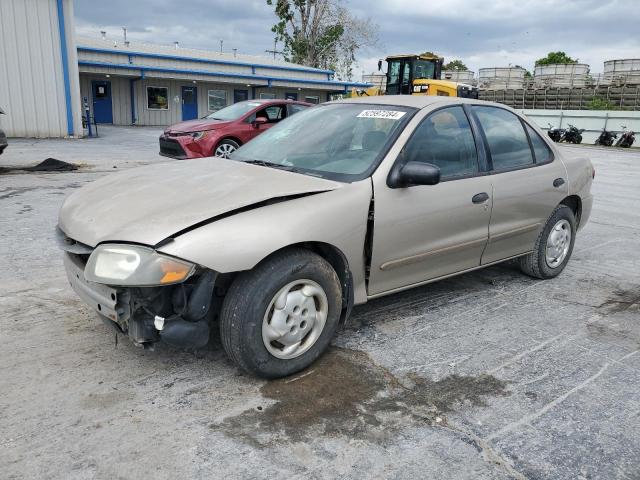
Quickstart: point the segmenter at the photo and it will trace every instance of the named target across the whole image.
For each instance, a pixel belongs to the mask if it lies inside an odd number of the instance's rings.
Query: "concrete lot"
[[[14,140],[0,160],[0,165],[27,165],[51,157],[84,164],[77,172],[41,174],[16,172],[0,175],[0,434],[0,478],[155,478],[478,478],[621,479],[640,478],[640,198],[640,152],[566,146],[567,155],[588,154],[596,166],[596,203],[591,221],[578,237],[572,260],[560,278],[544,282],[525,277],[510,265],[498,266],[374,301],[356,310],[350,323],[337,335],[332,350],[308,372],[283,381],[266,382],[242,375],[226,358],[216,337],[204,351],[190,352],[161,347],[152,352],[136,348],[125,337],[119,340],[81,303],[67,285],[54,237],[58,209],[66,193],[114,170],[168,159],[157,156],[156,129],[103,128],[99,139],[56,141]]]

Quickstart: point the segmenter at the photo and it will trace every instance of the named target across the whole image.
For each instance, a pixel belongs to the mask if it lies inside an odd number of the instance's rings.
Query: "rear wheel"
[[[239,366],[250,373],[267,378],[277,378],[293,374],[312,364],[326,349],[338,326],[342,305],[342,297],[340,283],[336,273],[328,262],[315,253],[302,249],[292,249],[277,254],[263,262],[251,271],[240,274],[229,289],[222,308],[220,325],[223,347],[231,359]]]
[[[239,144],[235,141],[230,139],[224,139],[217,145],[214,151],[214,156],[225,158],[229,158],[232,153],[239,148]]]
[[[572,210],[561,203],[553,212],[536,240],[533,252],[518,259],[521,270],[528,275],[536,278],[545,279],[553,278],[561,273],[570,259],[575,241],[576,221]]]

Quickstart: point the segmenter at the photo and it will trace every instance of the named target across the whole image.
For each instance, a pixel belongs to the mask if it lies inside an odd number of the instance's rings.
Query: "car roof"
[[[305,102],[295,100],[287,99],[249,99],[242,102],[251,103],[255,103],[263,105],[268,104],[280,104],[284,103],[289,104],[312,105],[312,104]]]
[[[338,100],[328,103],[362,103],[376,105],[390,105],[410,107],[421,109],[437,104],[460,104],[464,103],[488,105],[493,105],[505,108],[504,104],[474,99],[455,97],[439,96],[417,95],[384,95],[382,96],[369,96],[355,97]]]

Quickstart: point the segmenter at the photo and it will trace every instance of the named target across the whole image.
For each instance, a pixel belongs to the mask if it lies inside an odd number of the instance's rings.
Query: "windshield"
[[[421,78],[424,79],[433,79],[434,77],[435,64],[433,61],[417,60],[414,66],[414,78],[417,79]]]
[[[231,159],[281,167],[292,170],[342,181],[352,181],[364,178],[372,172],[389,144],[415,110],[411,108],[381,105],[338,103],[311,108],[293,116],[262,134],[233,153]]]
[[[210,119],[230,121],[238,119],[253,109],[262,105],[262,103],[254,101],[242,101],[226,107],[208,115],[203,118]]]

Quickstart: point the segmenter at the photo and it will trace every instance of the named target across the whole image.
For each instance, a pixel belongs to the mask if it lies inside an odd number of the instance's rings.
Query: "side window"
[[[536,163],[539,164],[548,162],[552,160],[553,156],[552,152],[548,146],[535,130],[525,123],[528,134],[532,144]]]
[[[428,163],[438,166],[441,171],[441,177],[444,179],[475,174],[479,171],[478,166],[476,146],[470,124],[462,107],[456,106],[436,111],[423,120],[414,132],[404,149],[406,161],[414,161]]]
[[[285,118],[286,114],[285,107],[277,105],[273,105],[260,110],[253,115],[249,118],[249,122],[253,121],[258,117],[266,117],[269,123],[276,123]]]
[[[494,170],[505,170],[533,164],[533,158],[530,146],[521,121],[516,115],[504,109],[496,107],[472,106],[477,115],[486,137],[488,143]]]
[[[289,115],[292,115],[301,111],[302,111],[309,107],[307,107],[303,105],[295,104],[291,104],[287,107],[289,107]]]

